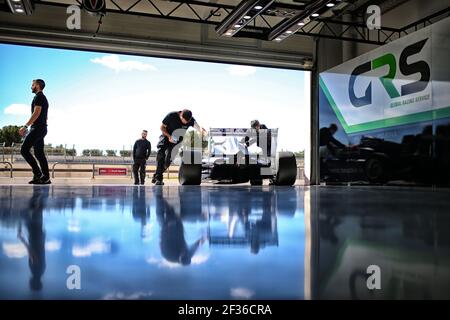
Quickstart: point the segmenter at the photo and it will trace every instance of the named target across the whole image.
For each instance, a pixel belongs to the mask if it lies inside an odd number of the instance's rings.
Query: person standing
[[[140,185],[138,184],[145,185],[146,164],[151,152],[151,143],[147,139],[147,134],[148,134],[147,130],[143,130],[142,133],[141,138],[136,141],[133,148],[133,157],[134,161],[133,168],[133,173],[135,182],[134,185]],[[140,176],[140,181],[138,180]]]
[[[44,79],[37,79],[32,82],[31,90],[35,95],[31,105],[31,117],[25,125],[19,129],[19,134],[25,138],[21,148],[21,153],[27,163],[31,166],[33,173],[33,179],[28,183],[33,184],[51,184],[47,159],[44,150],[44,139],[47,134],[47,129],[48,109],[49,105],[46,97],[43,92],[45,85]],[[35,158],[30,151],[33,146]],[[35,161],[38,160],[39,164]]]
[[[181,111],[170,112],[163,120],[160,128],[162,133],[158,144],[157,163],[157,168],[152,180],[153,183],[157,185],[163,185],[163,174],[169,167],[172,161],[171,156],[172,151],[175,146],[182,141],[183,136],[176,136],[181,133],[179,129],[185,130],[192,126],[197,130],[206,133],[206,130],[200,127],[194,119],[190,110],[185,109]]]

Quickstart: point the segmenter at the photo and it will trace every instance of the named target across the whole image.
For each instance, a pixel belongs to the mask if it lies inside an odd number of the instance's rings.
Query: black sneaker
[[[155,184],[157,180],[154,176],[151,181],[154,185]]]
[[[49,177],[42,177],[37,184],[46,185],[51,184],[51,181]]]
[[[156,180],[155,183],[155,185],[164,185],[164,182],[160,180]]]
[[[40,183],[42,177],[40,176],[34,175],[32,180],[27,183],[30,184],[39,184],[39,181]]]

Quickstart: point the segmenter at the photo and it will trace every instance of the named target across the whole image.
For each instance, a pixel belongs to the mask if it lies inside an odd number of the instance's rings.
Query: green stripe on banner
[[[373,121],[355,125],[348,125],[338,107],[321,76],[319,78],[319,84],[333,110],[344,129],[346,133],[350,134],[396,126],[440,119],[450,117],[450,106],[448,107],[412,114],[396,117]]]

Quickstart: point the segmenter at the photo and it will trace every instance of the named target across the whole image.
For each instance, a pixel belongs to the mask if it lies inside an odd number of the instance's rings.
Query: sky
[[[31,91],[31,80],[42,77],[46,83],[45,94],[49,102],[48,132],[44,143],[73,146],[78,150],[92,148],[121,150],[124,146],[128,150],[144,129],[148,130],[153,149],[156,149],[162,120],[167,113],[187,108],[191,110],[198,123],[206,129],[219,127],[236,128],[249,128],[251,120],[257,119],[271,128],[279,128],[278,149],[294,151],[304,150],[308,143],[310,92],[310,72],[258,67],[115,54],[0,44],[0,127],[8,125],[24,125],[31,115],[30,105],[34,95]]]

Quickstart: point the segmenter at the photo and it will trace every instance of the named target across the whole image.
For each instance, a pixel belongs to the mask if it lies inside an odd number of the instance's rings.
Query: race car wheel
[[[263,184],[263,180],[261,179],[253,179],[255,180],[250,180],[250,184],[253,186],[262,186]]]
[[[275,185],[284,186],[290,186],[294,185],[296,180],[297,174],[297,166],[296,159],[294,154],[290,152],[280,152],[278,155],[278,170],[276,176]]]
[[[378,158],[371,158],[366,161],[365,168],[365,173],[369,182],[372,183],[385,183],[388,181],[387,177],[387,173],[385,164],[383,160]]]
[[[191,161],[183,161],[179,169],[178,177],[180,185],[200,185],[201,183],[202,171],[202,167],[201,163],[197,165],[193,159],[197,158],[193,152],[189,153],[191,154],[185,156],[190,156]]]

